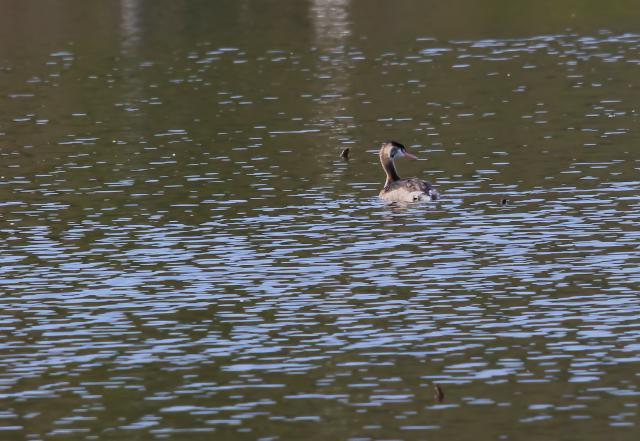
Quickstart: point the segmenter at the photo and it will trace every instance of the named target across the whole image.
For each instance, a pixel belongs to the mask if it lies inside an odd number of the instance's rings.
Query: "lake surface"
[[[640,60],[639,8],[634,2],[380,1],[216,1],[1,1],[0,33],[0,440],[79,439],[274,439],[636,440],[640,433]],[[397,162],[400,174],[428,179],[440,190],[440,202],[388,207],[376,198],[385,178],[375,154],[385,138],[402,142],[422,160]],[[345,147],[352,149],[349,162],[339,157]]]

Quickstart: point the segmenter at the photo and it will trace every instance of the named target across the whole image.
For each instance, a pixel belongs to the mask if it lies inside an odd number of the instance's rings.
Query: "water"
[[[629,440],[638,438],[640,345],[640,215],[638,142],[640,35],[632,32],[639,14],[632,4],[582,6],[531,3],[516,11],[500,0],[476,9],[475,2],[430,3],[415,1],[376,3],[343,0],[303,2],[153,2],[126,0],[116,3],[3,2],[0,53],[0,195],[1,322],[0,439],[502,439]],[[387,207],[376,198],[384,180],[375,152],[383,139],[398,139],[423,160],[398,162],[399,174],[432,180],[443,196],[436,204]],[[339,158],[345,146],[353,152],[348,163]],[[444,393],[443,401],[434,396],[436,383]]]

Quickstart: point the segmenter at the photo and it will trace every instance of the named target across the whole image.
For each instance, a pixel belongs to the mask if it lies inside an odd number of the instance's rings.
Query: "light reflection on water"
[[[87,63],[75,48],[60,48],[44,58],[13,66],[2,80],[9,94],[2,112],[0,202],[2,322],[1,428],[16,439],[36,434],[45,437],[210,437],[213,430],[223,438],[309,437],[313,439],[447,437],[455,439],[515,438],[524,431],[548,439],[562,426],[581,439],[601,439],[606,433],[631,439],[636,430],[640,344],[638,160],[634,154],[636,64],[640,35],[603,32],[588,36],[570,32],[528,38],[443,40],[423,36],[413,38],[411,47],[380,47],[354,35],[349,2],[314,2],[305,17],[315,20],[312,53],[295,46],[261,51],[250,45],[218,46],[201,34],[196,42],[164,52],[143,47],[141,17],[133,18],[136,52],[145,56]],[[400,173],[430,178],[444,195],[438,203],[405,207],[387,206],[375,198],[383,180],[376,156],[376,142],[388,136],[405,142],[425,160],[399,164]],[[338,158],[344,143],[353,147],[350,162]],[[434,399],[435,382],[445,390],[444,402]],[[332,25],[339,36],[321,38]]]

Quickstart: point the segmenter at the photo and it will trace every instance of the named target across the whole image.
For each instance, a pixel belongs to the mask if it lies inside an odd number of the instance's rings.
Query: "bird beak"
[[[405,151],[404,154],[404,156],[408,158],[413,160],[417,160],[418,158],[418,157],[411,153],[407,151]]]

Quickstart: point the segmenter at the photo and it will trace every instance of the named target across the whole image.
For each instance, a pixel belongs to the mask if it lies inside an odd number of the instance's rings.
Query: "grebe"
[[[395,141],[386,141],[382,146],[379,153],[380,161],[386,174],[386,179],[384,187],[379,193],[379,197],[384,200],[390,202],[409,202],[437,200],[439,195],[430,183],[415,178],[401,179],[397,173],[395,167],[394,160],[399,157],[406,157],[412,159],[417,159],[417,157],[406,150],[405,146]]]

